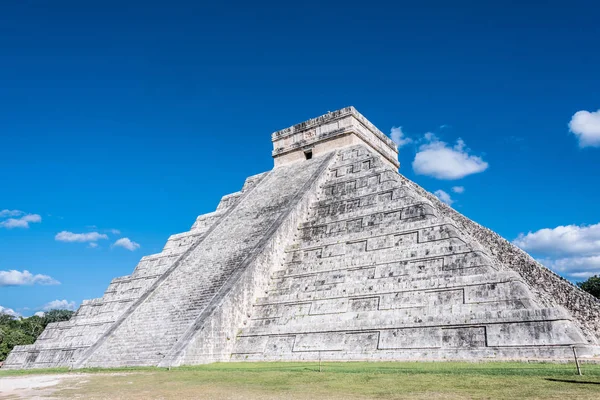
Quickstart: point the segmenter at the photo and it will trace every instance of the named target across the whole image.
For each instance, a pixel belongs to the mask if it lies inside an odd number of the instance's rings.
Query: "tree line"
[[[64,321],[69,320],[74,313],[73,311],[56,309],[47,312],[42,315],[34,315],[30,317],[17,317],[6,314],[0,314],[0,362],[4,361],[15,345],[22,345],[33,344],[38,337],[49,323]]]
[[[583,290],[589,293],[595,297],[599,299],[600,299],[600,276],[596,275],[589,277],[586,281],[580,282],[578,282],[577,285],[579,287]]]

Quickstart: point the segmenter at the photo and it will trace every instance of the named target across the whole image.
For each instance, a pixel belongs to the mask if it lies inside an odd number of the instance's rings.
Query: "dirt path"
[[[0,378],[0,399],[52,399],[52,393],[56,390],[58,385],[64,383],[69,384],[69,386],[85,382],[88,374],[55,374],[53,375],[28,375],[4,377]]]

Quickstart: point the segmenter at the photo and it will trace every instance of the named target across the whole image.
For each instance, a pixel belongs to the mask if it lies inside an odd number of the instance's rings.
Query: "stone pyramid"
[[[520,249],[440,202],[437,198],[398,173],[397,149],[391,141],[351,106],[273,133],[275,169],[247,179],[241,191],[223,197],[215,212],[199,216],[190,231],[171,236],[161,253],[143,257],[131,275],[113,279],[102,298],[85,301],[70,321],[50,324],[33,345],[15,347],[4,365],[8,368],[71,367],[172,366],[220,361],[297,360],[440,360],[571,359],[575,348],[580,356],[594,357],[600,355],[600,302],[536,262]]]

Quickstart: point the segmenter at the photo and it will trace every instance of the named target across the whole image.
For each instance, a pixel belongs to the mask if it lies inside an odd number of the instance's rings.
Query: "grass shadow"
[[[575,380],[562,379],[550,378],[545,378],[545,380],[555,382],[572,383],[581,384],[585,384],[600,385],[600,382],[581,381]]]

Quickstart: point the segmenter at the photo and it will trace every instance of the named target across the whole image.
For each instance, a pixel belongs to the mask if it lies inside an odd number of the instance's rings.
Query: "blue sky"
[[[214,210],[221,196],[239,190],[246,176],[272,169],[270,132],[351,104],[400,144],[400,172],[451,203],[457,210],[520,245],[564,276],[575,281],[600,271],[600,184],[600,53],[598,49],[600,6],[595,2],[373,2],[214,3],[172,1],[59,1],[5,1],[0,12],[0,308],[27,315],[54,306],[76,307],[83,299],[100,297],[113,277],[129,274],[143,255],[159,252],[170,234],[187,231],[197,215]]]

